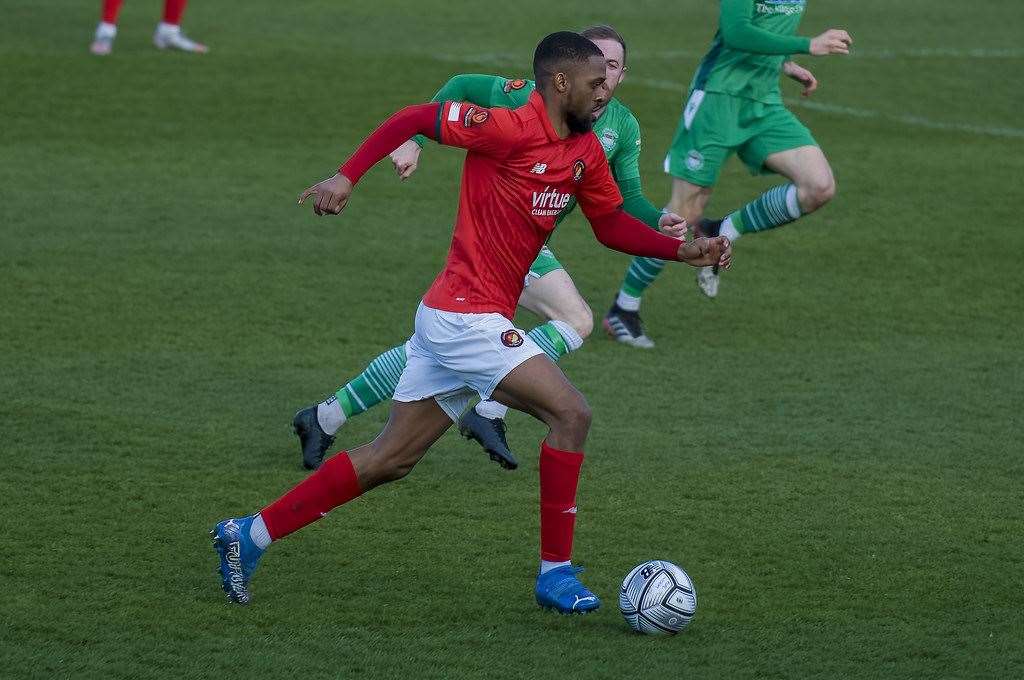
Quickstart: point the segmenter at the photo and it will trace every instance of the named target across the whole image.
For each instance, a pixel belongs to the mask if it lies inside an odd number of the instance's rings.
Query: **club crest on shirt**
[[[513,91],[521,89],[525,87],[527,82],[525,79],[518,78],[516,79],[507,80],[503,88],[504,92],[507,94]]]
[[[523,337],[516,329],[511,329],[502,333],[501,338],[502,344],[510,348],[520,347],[524,341]]]
[[[607,154],[610,154],[614,149],[617,143],[619,135],[618,135],[617,131],[612,128],[604,128],[599,137],[599,141]]]
[[[581,159],[579,159],[574,162],[572,170],[572,178],[574,182],[580,182],[583,178],[585,170],[585,162]]]
[[[475,107],[469,107],[463,118],[464,127],[467,128],[484,123],[489,119],[489,111],[482,109],[478,109]]]

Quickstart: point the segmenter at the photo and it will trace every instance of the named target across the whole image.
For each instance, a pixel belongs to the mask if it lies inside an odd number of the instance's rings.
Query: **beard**
[[[592,131],[594,121],[592,112],[588,111],[582,117],[573,112],[567,112],[565,118],[567,126],[572,133],[582,134]]]

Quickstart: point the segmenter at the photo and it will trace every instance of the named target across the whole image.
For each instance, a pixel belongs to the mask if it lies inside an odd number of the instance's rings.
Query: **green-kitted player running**
[[[611,96],[625,76],[626,48],[624,39],[610,26],[595,26],[580,32],[600,48],[606,59],[607,106],[597,112],[593,128],[606,154],[613,175],[623,197],[623,210],[654,228],[679,238],[687,229],[678,216],[658,209],[643,196],[638,165],[641,142],[639,123],[626,106]],[[518,304],[548,320],[527,333],[554,361],[579,348],[593,329],[593,312],[577,290],[571,278],[548,247],[543,249],[531,268]],[[304,465],[317,467],[339,428],[350,417],[391,398],[406,363],[405,345],[399,345],[377,356],[364,371],[322,402],[296,413],[294,425],[302,443]],[[433,101],[467,101],[478,106],[516,108],[525,104],[534,88],[533,81],[486,75],[460,75],[449,80],[435,96]],[[489,399],[466,412],[460,422],[460,431],[480,442],[488,454],[506,468],[518,465],[506,442],[504,419],[508,407]],[[638,346],[651,346],[635,313],[623,312],[606,325],[616,338]],[[416,170],[423,140],[410,140],[390,154],[398,174],[404,180]],[[575,205],[571,202],[557,218],[560,224]],[[546,168],[540,163],[532,171],[542,176]]]
[[[783,104],[779,83],[780,72],[804,85],[803,96],[809,96],[818,86],[813,74],[790,59],[795,54],[821,55],[848,54],[852,39],[845,30],[831,29],[814,38],[795,35],[805,10],[806,0],[721,0],[719,27],[710,48],[696,70],[675,136],[665,161],[665,171],[673,176],[672,196],[668,207],[707,235],[720,233],[734,240],[747,233],[774,229],[823,207],[835,194],[835,183],[829,163],[810,132]],[[735,152],[753,174],[778,173],[790,181],[770,189],[721,221],[702,221],[704,210],[726,159]],[[698,283],[705,294],[714,298],[718,289],[717,271],[710,267],[698,271]],[[619,305],[639,309],[639,294],[631,300],[620,295]]]

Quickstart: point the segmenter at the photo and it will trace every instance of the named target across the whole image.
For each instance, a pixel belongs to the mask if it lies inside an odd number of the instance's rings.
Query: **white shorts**
[[[475,393],[488,400],[497,385],[515,368],[527,360],[544,352],[535,342],[503,315],[496,313],[457,313],[433,309],[421,303],[415,316],[415,332],[406,345],[407,363],[393,396],[394,401],[409,402],[433,398],[456,423]]]

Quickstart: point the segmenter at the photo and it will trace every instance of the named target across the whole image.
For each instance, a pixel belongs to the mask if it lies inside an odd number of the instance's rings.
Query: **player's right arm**
[[[746,52],[769,55],[811,54],[818,56],[832,54],[848,54],[852,39],[845,30],[831,29],[812,39],[807,37],[782,35],[757,27],[753,23],[754,0],[721,0],[720,7],[719,27],[722,40],[727,47]]]
[[[502,87],[506,79],[498,76],[477,74],[460,74],[449,79],[434,96],[431,101],[437,102],[456,101],[466,101],[484,107],[492,107],[501,104],[496,93],[503,92]],[[426,136],[418,135],[412,139],[405,142],[390,154],[396,172],[403,181],[414,173],[418,166],[419,157],[426,140]]]
[[[520,132],[508,109],[498,108],[492,110],[459,102],[445,102],[408,106],[392,116],[374,131],[339,169],[337,174],[306,189],[299,197],[299,205],[315,194],[314,212],[318,215],[340,213],[347,203],[355,185],[366,172],[400,143],[416,134],[422,134],[448,146],[454,146],[499,159],[505,158],[514,151]]]
[[[392,116],[378,127],[360,146],[345,163],[340,166],[337,174],[306,189],[298,199],[300,206],[308,197],[315,196],[314,209],[315,215],[339,214],[348,202],[355,185],[370,168],[390,153],[399,144],[417,133],[437,138],[441,129],[440,118],[444,106],[436,102],[406,107]]]

